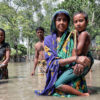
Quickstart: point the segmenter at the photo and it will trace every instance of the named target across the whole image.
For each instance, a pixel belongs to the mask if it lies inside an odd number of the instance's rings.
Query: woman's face
[[[82,14],[78,14],[73,17],[73,21],[75,29],[79,32],[81,32],[85,30],[88,22],[86,21],[84,15]]]
[[[4,34],[0,29],[0,44],[4,39]]]
[[[62,33],[67,29],[68,25],[68,21],[67,16],[63,13],[62,13],[58,15],[57,16],[55,20],[56,28],[58,32],[58,33]]]

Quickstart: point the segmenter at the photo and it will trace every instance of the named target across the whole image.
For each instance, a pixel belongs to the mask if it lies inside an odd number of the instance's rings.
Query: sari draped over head
[[[62,9],[58,11],[54,14],[51,25],[51,35],[46,36],[44,41],[45,57],[47,64],[46,82],[46,84],[43,90],[42,91],[36,90],[35,91],[36,94],[41,95],[47,95],[60,96],[64,96],[68,97],[70,95],[60,92],[62,91],[56,91],[55,87],[55,83],[56,81],[59,77],[65,70],[66,69],[72,68],[70,67],[75,63],[68,64],[62,68],[64,69],[62,70],[60,70],[59,59],[62,59],[67,58],[72,56],[72,50],[74,46],[74,43],[73,38],[69,30],[69,24],[68,27],[63,34],[58,44],[57,39],[57,31],[55,25],[55,16],[60,13],[64,13],[67,16],[68,20],[68,25],[70,21],[70,19],[69,15],[67,11],[63,9]],[[72,80],[69,84],[69,85],[78,90],[82,92],[86,92],[87,90],[85,78],[82,77],[76,80]]]

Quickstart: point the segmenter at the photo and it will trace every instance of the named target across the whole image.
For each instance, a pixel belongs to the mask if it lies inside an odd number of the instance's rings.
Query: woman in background
[[[10,45],[9,44],[5,42],[5,32],[1,27],[0,29],[0,80],[3,79],[8,79],[8,69],[7,68],[10,57]]]

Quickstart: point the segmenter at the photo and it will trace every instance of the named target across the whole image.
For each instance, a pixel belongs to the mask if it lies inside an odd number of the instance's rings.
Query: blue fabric
[[[71,68],[65,71],[59,78],[56,82],[55,85],[56,88],[63,84],[67,84],[73,80],[74,80],[80,77],[84,77],[89,71],[90,68],[89,67],[85,67],[85,68],[82,74],[80,75],[79,76],[73,73],[73,69]]]

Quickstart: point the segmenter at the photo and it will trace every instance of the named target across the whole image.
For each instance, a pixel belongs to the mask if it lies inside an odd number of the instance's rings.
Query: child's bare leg
[[[68,85],[63,85],[59,87],[56,89],[63,91],[63,92],[72,94],[80,96],[89,96],[89,93],[83,93],[75,89]]]

